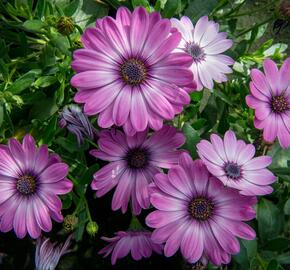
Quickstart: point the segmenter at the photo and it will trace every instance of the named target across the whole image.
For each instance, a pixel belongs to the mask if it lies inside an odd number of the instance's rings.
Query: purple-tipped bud
[[[83,144],[84,140],[85,139],[94,140],[97,136],[97,132],[95,128],[93,127],[88,118],[77,105],[72,104],[65,107],[60,116],[59,125],[62,128],[67,128],[68,131],[76,135],[79,145]]]

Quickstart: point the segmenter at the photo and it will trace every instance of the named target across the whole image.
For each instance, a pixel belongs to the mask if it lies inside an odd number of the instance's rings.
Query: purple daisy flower
[[[0,145],[0,231],[7,232],[13,228],[18,238],[23,238],[27,233],[33,238],[38,238],[42,231],[49,232],[52,228],[51,218],[58,222],[64,221],[61,212],[62,204],[57,195],[68,193],[72,188],[72,182],[65,178],[68,172],[68,165],[62,163],[58,155],[48,153],[48,149],[46,145],[42,145],[36,149],[34,138],[30,135],[25,135],[22,145],[14,138],[9,139],[8,146],[4,145]]]
[[[180,155],[183,150],[177,150],[177,148],[183,145],[185,141],[184,135],[172,127],[164,125],[162,129],[147,137],[147,131],[137,133],[133,136],[129,136],[118,130],[104,131],[100,132],[98,143],[100,150],[92,150],[90,153],[97,158],[112,162],[102,168],[94,174],[94,179],[91,185],[92,189],[97,190],[96,195],[101,197],[116,186],[116,190],[113,197],[112,204],[112,209],[117,210],[121,208],[123,213],[127,212],[128,203],[131,198],[133,213],[137,215],[141,212],[141,208],[145,209],[149,207],[150,203],[147,188],[148,184],[152,182],[154,174],[158,173],[161,168],[169,168],[177,163]]]
[[[51,242],[49,238],[41,237],[38,238],[36,244],[35,260],[35,264],[36,270],[54,270],[58,264],[60,259],[63,255],[69,253],[69,251],[70,253],[69,246],[71,242],[72,235],[70,235],[67,239],[64,244],[59,244]]]
[[[172,256],[180,248],[182,254],[190,263],[194,263],[201,259],[205,261],[206,258],[216,265],[225,264],[230,263],[230,254],[237,254],[240,249],[239,242],[236,237],[250,240],[255,238],[255,232],[250,226],[243,222],[255,218],[255,212],[252,207],[256,202],[256,197],[248,197],[240,195],[236,190],[223,186],[219,180],[211,176],[203,164],[201,160],[192,161],[191,157],[186,153],[182,153],[179,164],[168,171],[168,175],[161,173],[154,176],[154,184],[150,184],[150,201],[157,210],[149,214],[146,219],[146,224],[155,229],[151,237],[153,242],[161,244],[165,242],[164,253],[167,257]]]
[[[256,69],[251,70],[251,76],[252,80],[250,84],[251,95],[246,96],[247,105],[255,110],[255,115],[254,124],[256,128],[263,129],[263,137],[266,142],[273,142],[277,136],[280,144],[283,148],[288,148],[290,145],[290,57],[285,60],[285,61],[280,70],[278,70],[277,65],[271,59],[266,59],[263,64],[265,74]]]
[[[132,13],[126,8],[122,7],[117,10],[116,19],[109,17],[97,20],[96,28],[88,28],[82,36],[84,48],[74,52],[74,59],[71,67],[78,73],[71,79],[71,84],[80,90],[73,99],[79,103],[85,103],[84,112],[89,115],[98,115],[98,123],[100,127],[107,128],[114,125],[122,126],[127,134],[134,135],[134,133],[144,131],[148,126],[155,130],[159,130],[163,124],[163,119],[169,120],[182,111],[184,105],[190,103],[190,97],[183,87],[194,89],[196,85],[193,79],[193,75],[189,68],[192,62],[192,58],[184,52],[173,52],[181,39],[181,34],[171,26],[170,20],[161,18],[159,13],[155,12],[149,14],[144,7],[138,7]]]
[[[213,21],[209,21],[207,16],[202,17],[199,19],[194,27],[191,21],[188,17],[184,16],[179,20],[173,17],[171,20],[172,25],[178,29],[182,34],[182,39],[178,47],[177,51],[181,51],[185,52],[192,57],[193,61],[191,66],[197,86],[197,91],[202,90],[204,86],[209,89],[213,89],[213,80],[219,83],[227,81],[227,77],[225,74],[232,73],[232,69],[228,66],[233,64],[234,60],[228,56],[221,54],[230,48],[233,44],[232,40],[226,39],[227,34],[224,32],[219,33],[219,24]]]
[[[99,250],[99,254],[104,254],[104,257],[107,257],[112,252],[111,262],[113,266],[118,259],[122,258],[126,256],[131,252],[131,255],[134,260],[141,260],[141,258],[148,258],[152,255],[152,251],[157,252],[155,253],[161,254],[163,249],[163,245],[152,242],[151,237],[151,232],[142,230],[140,231],[120,231],[116,233],[114,237],[110,238],[104,237],[100,238],[110,243],[100,251]]]
[[[199,156],[203,161],[209,171],[216,177],[222,181],[225,186],[227,186],[238,189],[241,194],[249,196],[258,195],[263,195],[271,193],[274,189],[269,184],[273,183],[276,179],[272,172],[265,168],[272,163],[272,158],[269,156],[254,157],[255,153],[255,147],[251,144],[247,144],[242,140],[237,140],[234,131],[226,131],[223,141],[217,134],[212,134],[210,137],[210,142],[206,140],[202,140],[197,146]]]

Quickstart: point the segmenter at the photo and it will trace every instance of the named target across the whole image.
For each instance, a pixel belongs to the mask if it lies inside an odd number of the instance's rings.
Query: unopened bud
[[[65,231],[68,232],[74,231],[73,230],[76,226],[78,222],[78,218],[74,215],[67,215],[64,219],[63,226]]]
[[[72,18],[70,17],[65,17],[63,16],[59,18],[57,22],[57,27],[56,27],[59,33],[66,36],[71,34],[74,30],[74,23]]]
[[[45,20],[47,24],[53,27],[56,27],[58,19],[57,16],[52,15],[48,15],[50,16],[47,16]]]
[[[98,231],[98,226],[96,222],[92,221],[91,221],[87,223],[86,229],[88,234],[94,237],[95,235]]]

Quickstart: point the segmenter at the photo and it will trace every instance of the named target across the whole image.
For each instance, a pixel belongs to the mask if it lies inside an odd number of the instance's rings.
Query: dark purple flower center
[[[277,113],[282,113],[288,110],[288,106],[286,98],[285,99],[284,95],[280,95],[280,96],[273,97],[271,102],[272,110]]]
[[[144,149],[137,148],[135,149],[131,149],[127,154],[126,159],[128,163],[129,167],[133,168],[138,169],[144,168],[147,164],[148,162],[148,152]]]
[[[203,60],[204,60],[205,56],[204,50],[197,44],[193,42],[189,42],[191,43],[187,43],[185,47],[185,51],[190,55],[191,55],[195,62],[199,62]]]
[[[192,217],[195,219],[204,221],[211,217],[214,207],[214,205],[209,199],[201,197],[199,197],[191,200],[190,204],[189,202],[188,210]]]
[[[34,177],[30,175],[22,175],[17,181],[16,187],[19,192],[24,195],[30,195],[34,193],[36,189],[36,181],[35,177]]]
[[[230,178],[235,180],[239,178],[241,175],[241,170],[240,166],[235,163],[231,162],[230,162],[226,164],[225,163],[224,169],[226,173],[226,175]]]
[[[120,69],[121,75],[123,79],[127,84],[132,85],[137,85],[141,83],[145,80],[147,72],[147,70],[144,63],[141,61],[133,58],[128,60],[122,64]]]

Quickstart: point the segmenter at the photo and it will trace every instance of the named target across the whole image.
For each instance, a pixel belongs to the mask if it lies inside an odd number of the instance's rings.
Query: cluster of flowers
[[[91,150],[92,156],[110,162],[94,174],[91,186],[99,198],[116,187],[112,201],[112,209],[126,212],[130,201],[133,214],[138,216],[142,209],[148,209],[152,205],[157,209],[147,216],[145,223],[155,231],[135,229],[116,233],[114,238],[103,238],[110,244],[99,252],[106,256],[112,253],[112,264],[130,252],[135,260],[151,256],[153,251],[171,256],[179,250],[189,263],[210,261],[216,265],[230,263],[231,255],[240,252],[237,238],[254,239],[255,231],[245,223],[255,217],[254,206],[257,200],[255,196],[268,194],[273,191],[269,185],[277,179],[266,167],[271,163],[271,156],[254,157],[255,147],[237,139],[233,131],[227,131],[223,139],[214,133],[210,137],[210,141],[203,140],[196,146],[200,159],[193,161],[186,151],[178,149],[185,143],[185,136],[173,127],[163,124],[163,120],[171,120],[183,110],[183,106],[190,103],[189,92],[205,88],[213,89],[213,81],[220,83],[227,80],[226,74],[233,72],[230,67],[234,62],[230,57],[221,54],[232,46],[232,41],[226,38],[226,33],[220,33],[218,24],[202,16],[194,27],[189,18],[173,19],[163,19],[158,12],[149,13],[141,6],[132,12],[122,7],[117,10],[116,19],[109,17],[97,20],[96,27],[86,29],[82,37],[83,48],[74,52],[73,68],[76,72],[70,83],[79,90],[74,99],[77,103],[84,103],[84,114],[73,106],[65,110],[61,124],[77,135],[80,144],[85,136],[93,140],[97,135],[99,149]],[[68,166],[62,162],[58,155],[49,153],[45,144],[37,148],[31,135],[25,135],[22,146],[16,139],[9,139],[8,146],[0,145],[0,230],[5,233],[13,228],[18,238],[23,238],[27,233],[33,238],[39,238],[42,231],[49,232],[52,227],[51,218],[58,222],[64,221],[61,212],[62,204],[57,195],[70,192],[73,184],[67,178]],[[264,130],[264,139],[272,143],[277,136],[282,147],[287,148],[290,143],[290,57],[279,70],[271,59],[264,62],[265,75],[255,68],[251,73],[251,94],[246,99],[247,104],[255,110],[255,127]],[[53,266],[68,246],[53,253],[45,239],[38,250],[39,254],[45,249],[54,256]],[[97,133],[88,120],[87,115],[98,115],[98,124],[103,130]],[[41,263],[38,255],[37,264]],[[168,169],[166,174],[162,169]]]

